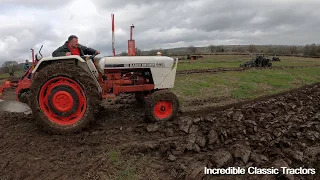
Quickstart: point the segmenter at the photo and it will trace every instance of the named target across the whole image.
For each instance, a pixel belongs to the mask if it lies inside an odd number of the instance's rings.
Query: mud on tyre
[[[53,64],[47,66],[38,72],[33,82],[30,90],[31,94],[30,99],[30,106],[39,124],[40,125],[50,132],[61,134],[74,132],[82,130],[88,123],[94,119],[94,115],[97,113],[100,100],[98,89],[94,83],[93,78],[90,74],[75,64],[68,64],[63,63],[59,64]]]
[[[167,90],[160,90],[154,92],[147,97],[145,101],[145,117],[146,121],[151,122],[167,121],[175,118],[178,112],[179,108],[179,102],[177,96],[173,93]]]
[[[133,95],[135,95],[135,100],[140,103],[143,104],[145,103],[146,97],[147,95],[145,93],[141,92],[137,92]]]

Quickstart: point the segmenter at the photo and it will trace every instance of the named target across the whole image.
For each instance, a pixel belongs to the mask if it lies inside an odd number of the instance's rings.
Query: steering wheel
[[[89,59],[92,59],[90,60],[94,61],[94,58],[99,54],[96,53],[94,54],[90,56],[89,55]],[[83,59],[87,59],[88,57],[88,56],[79,56]]]
[[[94,58],[98,55],[97,51],[95,54],[90,56],[89,58],[92,60],[94,60]]]

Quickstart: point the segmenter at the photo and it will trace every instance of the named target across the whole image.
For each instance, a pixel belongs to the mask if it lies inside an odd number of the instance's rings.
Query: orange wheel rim
[[[57,77],[50,80],[43,85],[40,91],[39,98],[39,102],[40,108],[50,121],[57,124],[66,126],[67,125],[72,125],[78,122],[84,115],[87,108],[86,96],[84,91],[80,85],[75,81],[69,78],[63,77]]]
[[[157,118],[162,119],[168,118],[172,113],[173,111],[173,106],[172,102],[166,101],[161,101],[157,103],[154,108],[154,114]]]

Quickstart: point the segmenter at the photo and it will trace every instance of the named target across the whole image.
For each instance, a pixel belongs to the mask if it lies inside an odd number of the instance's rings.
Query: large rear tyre
[[[80,131],[88,125],[88,123],[94,119],[94,115],[97,113],[100,100],[98,89],[94,83],[92,76],[84,70],[78,66],[73,64],[66,64],[62,63],[60,64],[52,64],[42,69],[35,77],[30,90],[31,94],[30,99],[30,105],[34,115],[40,125],[50,132],[61,134],[70,133]]]
[[[166,90],[159,90],[161,91],[156,91],[149,95],[146,100],[145,103],[145,119],[149,122],[169,121],[175,118],[178,112],[179,108],[179,102],[177,96],[171,92]]]

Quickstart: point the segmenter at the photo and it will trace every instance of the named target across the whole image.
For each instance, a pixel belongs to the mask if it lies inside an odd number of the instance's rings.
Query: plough
[[[0,88],[0,99],[3,99],[3,94],[6,89],[9,89],[16,88],[15,93],[16,91],[16,100],[23,103],[27,103],[26,95],[28,92],[24,90],[27,89],[31,86],[32,82],[32,77],[31,79],[32,72],[34,68],[37,64],[38,60],[39,57],[35,57],[34,53],[34,49],[31,49],[32,55],[32,63],[31,67],[27,70],[23,76],[19,78],[20,77],[10,77],[7,79],[5,79],[5,80]],[[43,46],[44,45],[42,45],[37,56],[42,56],[41,54],[41,50]]]

